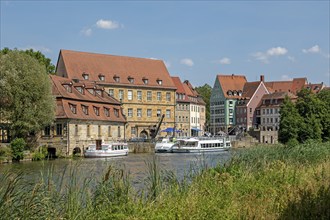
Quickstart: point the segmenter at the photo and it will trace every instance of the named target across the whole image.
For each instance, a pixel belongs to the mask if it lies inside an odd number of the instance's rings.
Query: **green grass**
[[[21,174],[7,173],[0,175],[0,219],[7,219],[330,219],[330,143],[309,143],[290,148],[281,145],[275,146],[261,146],[241,151],[225,164],[212,168],[205,167],[196,175],[179,180],[172,172],[161,170],[156,159],[147,163],[149,171],[144,188],[138,191],[131,185],[130,176],[121,169],[110,166],[101,179],[89,178],[81,179],[74,169],[67,170],[61,175],[56,176],[52,170],[41,175],[37,184],[29,185],[25,182]],[[65,180],[64,175],[70,175],[69,180]]]

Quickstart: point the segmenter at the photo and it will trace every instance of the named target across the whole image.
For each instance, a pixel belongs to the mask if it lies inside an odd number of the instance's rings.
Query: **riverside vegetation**
[[[57,175],[51,170],[47,173],[41,174],[38,182],[32,184],[23,178],[21,174],[7,172],[0,175],[0,219],[7,219],[330,219],[330,142],[321,143],[313,141],[307,141],[306,143],[290,147],[282,145],[272,146],[264,146],[243,150],[236,154],[226,163],[212,168],[204,167],[179,179],[171,172],[160,169],[156,160],[147,163],[149,170],[143,189],[134,189],[129,175],[124,170],[111,166],[101,179],[96,179],[91,176],[83,179],[73,168]],[[64,180],[64,175],[71,177]]]

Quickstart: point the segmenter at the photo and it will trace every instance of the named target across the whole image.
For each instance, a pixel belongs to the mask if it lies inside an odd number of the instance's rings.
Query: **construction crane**
[[[165,116],[164,113],[160,118],[156,126],[155,124],[153,127],[149,129],[150,131],[151,139],[155,139],[158,133],[163,120]]]

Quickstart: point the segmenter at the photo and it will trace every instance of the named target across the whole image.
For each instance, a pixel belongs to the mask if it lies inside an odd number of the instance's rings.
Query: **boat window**
[[[226,143],[226,146],[230,146],[230,143]]]
[[[222,143],[219,145],[222,147],[225,145]]]

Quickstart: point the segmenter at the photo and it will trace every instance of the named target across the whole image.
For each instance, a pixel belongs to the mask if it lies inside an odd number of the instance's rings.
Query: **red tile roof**
[[[184,88],[183,87],[182,83],[179,77],[175,76],[171,77],[174,84],[176,88],[177,88],[176,93],[179,93],[184,94],[185,92]]]
[[[286,97],[284,96],[289,96],[289,98],[294,99],[298,97],[293,94],[294,93],[288,92],[276,92],[274,93],[268,94],[264,94],[262,98],[262,100],[275,99],[283,99]]]
[[[261,82],[259,81],[255,82],[246,82],[244,85],[243,90],[242,97],[245,98],[249,99],[252,98],[253,95],[259,86]]]
[[[242,97],[238,95],[234,96],[230,96],[226,93],[229,91],[243,91],[244,84],[247,82],[246,77],[242,75],[237,75],[231,74],[233,75],[217,75],[217,78],[220,83],[222,89],[225,97],[228,98],[238,98]]]
[[[291,81],[279,81],[265,82],[266,87],[270,89],[271,91],[276,92],[280,92],[284,91],[285,92],[291,92],[295,94],[304,87],[307,83],[307,79],[305,78],[295,78]]]
[[[56,118],[66,118],[88,120],[97,120],[106,121],[121,122],[125,122],[125,118],[122,114],[121,107],[121,103],[115,99],[111,97],[100,87],[90,82],[76,83],[66,78],[61,77],[53,75],[49,75],[52,83],[52,90],[53,94],[56,98]],[[88,116],[82,110],[82,105],[88,106]],[[104,107],[105,108],[109,109],[110,113],[109,117],[105,115]],[[76,106],[76,113],[72,113],[70,106]],[[94,111],[94,107],[99,108],[99,116]],[[115,116],[114,109],[118,109],[119,117]],[[83,94],[76,89],[77,87],[81,87],[83,90]],[[71,88],[71,92],[67,91],[67,89],[63,86],[67,86]],[[88,90],[95,91],[92,95]]]
[[[164,63],[162,60],[157,60],[151,59],[109,55],[75,51],[65,50],[61,50],[58,61],[56,71],[57,75],[67,74],[67,77],[73,79],[78,79],[83,80],[82,74],[85,73],[89,75],[89,81],[98,81],[98,84],[108,84],[125,85],[163,88],[176,89]],[[114,77],[119,75],[120,79],[120,82],[115,82]],[[105,76],[104,82],[99,79],[100,74]],[[143,78],[148,79],[148,84],[144,85]],[[134,83],[130,83],[128,79],[130,77],[134,79]],[[162,84],[158,84],[158,80],[162,80]],[[67,72],[65,73],[57,72],[61,70]]]

